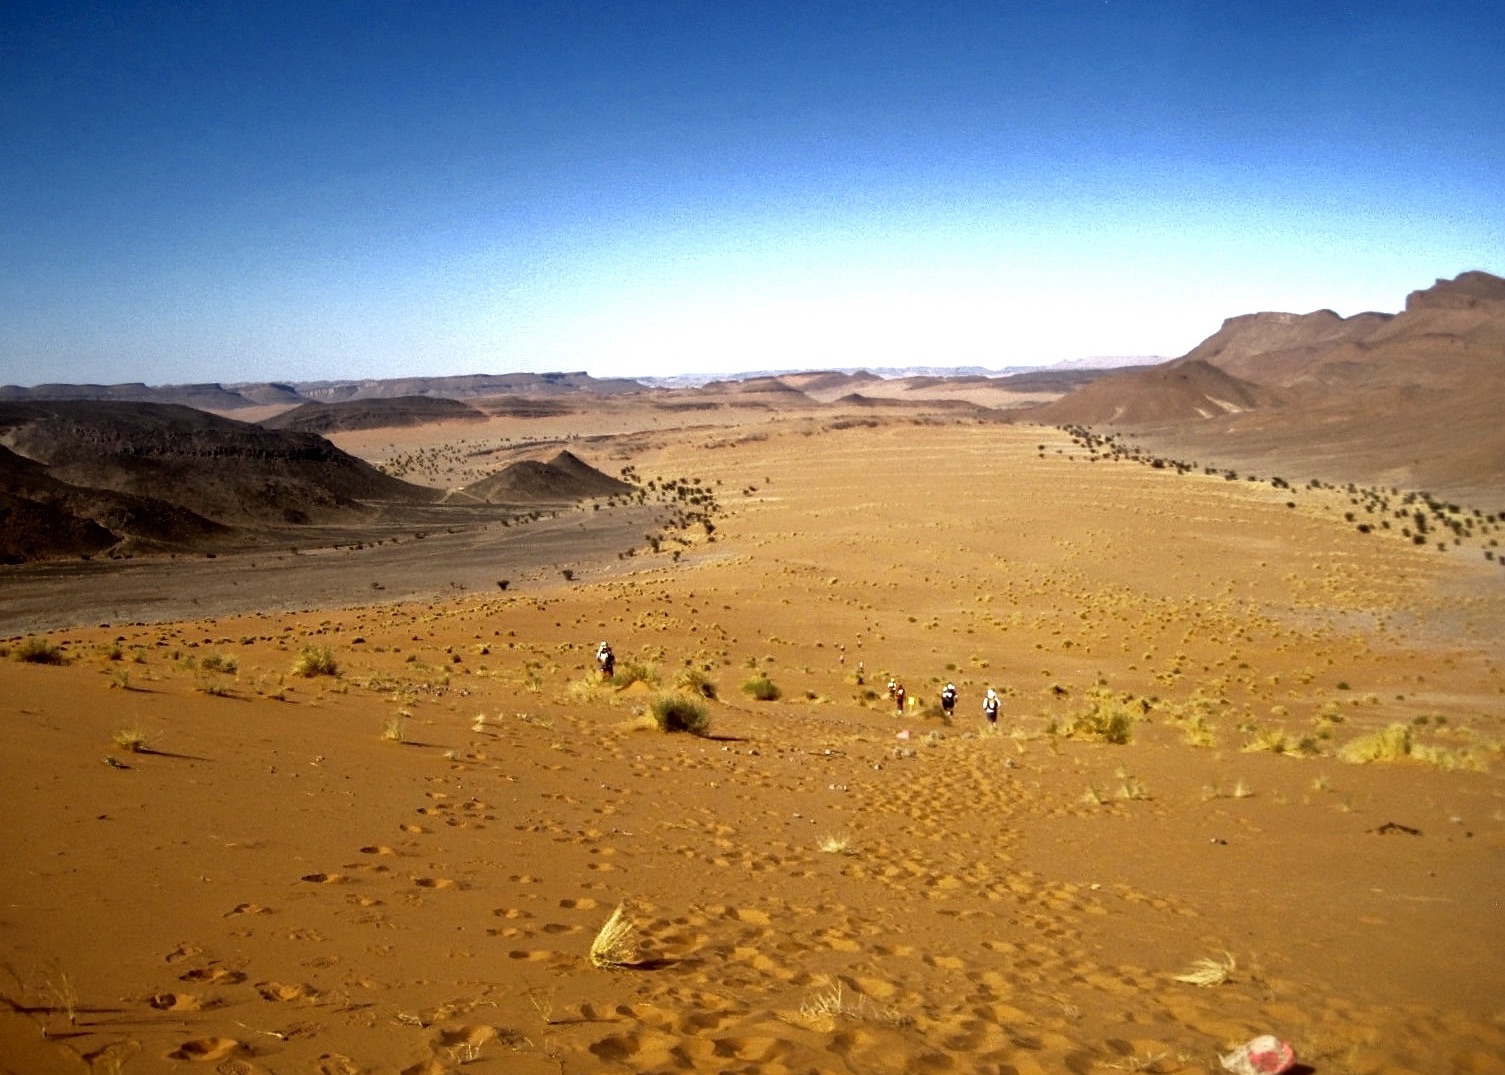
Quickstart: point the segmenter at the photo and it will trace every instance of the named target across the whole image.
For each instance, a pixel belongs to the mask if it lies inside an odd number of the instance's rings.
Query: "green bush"
[[[781,691],[768,677],[766,673],[760,673],[745,682],[741,688],[742,692],[759,701],[770,701],[777,700],[781,695]]]
[[[682,694],[675,693],[658,696],[650,704],[650,712],[661,731],[667,732],[684,731],[699,736],[708,735],[710,726],[710,716],[705,706],[698,700]]]

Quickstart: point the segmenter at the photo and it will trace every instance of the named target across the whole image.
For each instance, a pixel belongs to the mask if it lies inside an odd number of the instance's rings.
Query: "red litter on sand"
[[[910,737],[910,731],[907,729],[896,732],[896,737],[901,740],[908,740]]]
[[[1221,1067],[1235,1075],[1278,1075],[1289,1070],[1295,1062],[1294,1051],[1290,1045],[1271,1035],[1263,1035],[1253,1039],[1220,1058]]]

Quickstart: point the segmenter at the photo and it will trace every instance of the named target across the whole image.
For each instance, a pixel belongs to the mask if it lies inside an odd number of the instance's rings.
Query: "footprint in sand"
[[[729,1036],[715,1040],[715,1056],[720,1057],[729,1057],[743,1062],[758,1065],[765,1065],[790,1052],[790,1046],[778,1038],[769,1036],[749,1035],[747,1036]]]
[[[216,1062],[225,1060],[246,1048],[244,1044],[234,1038],[216,1037],[208,1037],[191,1040],[183,1043],[175,1050],[168,1054],[168,1059],[207,1062]]]
[[[926,964],[940,969],[951,970],[962,970],[966,964],[959,958],[951,956],[927,955],[923,960]]]
[[[315,872],[300,877],[301,881],[317,884],[337,884],[342,882],[346,879],[343,874],[322,872]]]
[[[440,890],[460,887],[458,882],[449,878],[437,878],[419,877],[412,880],[417,887],[435,890]]]
[[[356,1066],[352,1059],[342,1054],[331,1053],[323,1054],[317,1059],[316,1075],[362,1075],[362,1069]]]
[[[677,1018],[672,1025],[676,1031],[682,1034],[699,1037],[718,1029],[727,1021],[726,1013],[710,1009],[689,1012]]]
[[[149,1005],[155,1009],[165,1011],[195,1011],[202,1010],[205,1006],[203,999],[195,995],[189,994],[167,992],[152,996],[148,1001]]]
[[[772,916],[765,912],[748,908],[729,908],[726,916],[742,922],[757,925],[770,925]]]
[[[577,899],[570,898],[560,899],[559,906],[564,909],[572,909],[589,910],[597,908],[599,905],[597,901],[591,898],[586,897]]]
[[[266,1000],[276,1002],[291,1002],[317,999],[319,992],[314,986],[306,984],[290,985],[273,981],[257,983],[255,987],[259,995]]]
[[[508,958],[516,961],[537,962],[544,962],[554,958],[555,952],[548,950],[534,949],[536,950],[512,950],[507,953]]]
[[[182,944],[164,957],[166,963],[172,963],[202,955],[203,951],[199,946],[188,944]]]
[[[218,963],[214,963],[204,967],[191,970],[179,976],[180,981],[218,985],[225,985],[236,984],[244,980],[245,975],[240,972],[229,969]]]
[[[499,1032],[495,1026],[482,1024],[477,1026],[440,1030],[436,1044],[442,1049],[458,1052],[467,1048],[478,1049],[485,1044],[498,1038]]]
[[[380,863],[356,862],[352,863],[342,864],[342,869],[354,871],[364,871],[377,874],[383,874],[391,872],[391,867]]]
[[[589,1046],[589,1051],[601,1060],[630,1063],[639,1070],[659,1069],[670,1065],[672,1055],[671,1050],[681,1042],[679,1036],[649,1030],[640,1033],[614,1034],[601,1039]]]
[[[360,848],[360,853],[370,855],[391,855],[395,854],[395,850],[389,846],[381,845],[367,845]]]
[[[226,917],[231,917],[239,915],[266,915],[272,913],[271,909],[254,903],[239,903],[223,916]]]

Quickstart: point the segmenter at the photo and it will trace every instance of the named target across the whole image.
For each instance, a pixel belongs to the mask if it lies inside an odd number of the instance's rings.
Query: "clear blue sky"
[[[1472,268],[1505,274],[1505,3],[1141,0],[958,3],[873,0],[624,0],[618,3],[187,0],[178,3],[11,0],[0,6],[0,383],[229,381],[584,369],[601,376],[847,366],[1034,364],[1093,355],[1183,354],[1232,315],[1260,310],[1399,310],[1407,292]]]

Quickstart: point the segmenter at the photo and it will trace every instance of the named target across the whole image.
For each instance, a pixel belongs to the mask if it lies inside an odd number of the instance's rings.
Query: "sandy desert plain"
[[[373,461],[401,450],[451,460],[461,439],[561,437],[592,466],[713,491],[716,523],[646,547],[640,506],[572,507],[530,538],[464,533],[335,553],[166,560],[7,584],[0,631],[12,659],[34,646],[63,662],[0,661],[5,821],[0,832],[0,1072],[388,1073],[785,1072],[1207,1073],[1239,1042],[1271,1032],[1319,1075],[1505,1071],[1505,676],[1505,570],[1481,558],[1354,530],[1345,494],[1094,459],[1063,431],[941,415],[791,416],[748,410],[723,425],[582,428],[580,419],[342,434],[339,445]],[[710,734],[660,733],[643,714],[661,691],[705,692]],[[617,907],[632,926],[618,967],[595,965],[592,944]],[[620,685],[600,683],[591,656],[603,637],[616,647]],[[934,714],[945,681],[961,690],[953,724]],[[996,730],[980,717],[988,686],[1005,699]],[[781,695],[759,702],[742,688],[762,675]],[[884,687],[901,679],[912,703],[899,715]]]

